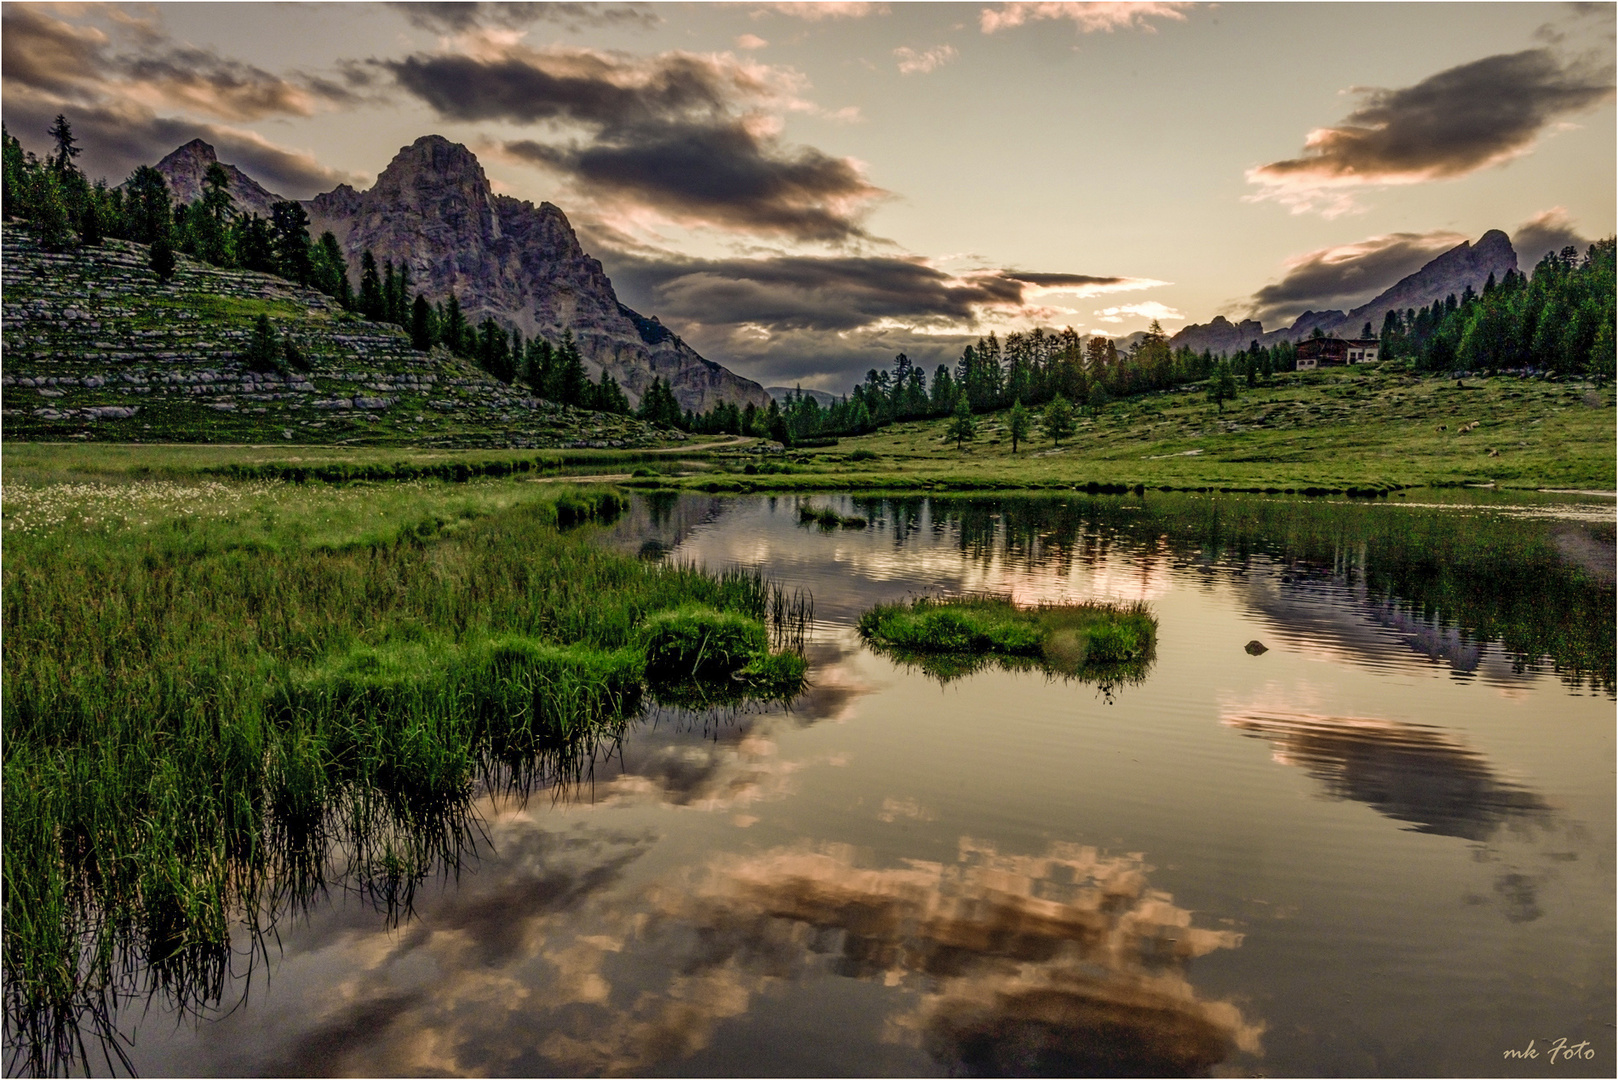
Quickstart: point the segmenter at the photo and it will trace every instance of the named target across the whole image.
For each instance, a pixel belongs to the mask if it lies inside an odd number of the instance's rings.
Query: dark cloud
[[[1026,283],[1040,288],[1056,291],[1069,290],[1084,291],[1126,284],[1128,279],[1117,277],[1099,277],[1084,275],[1053,273],[1026,273],[1006,271],[1005,276],[1013,280]]]
[[[879,194],[849,160],[831,157],[811,147],[788,148],[753,134],[742,121],[717,124],[661,125],[615,132],[612,138],[581,146],[557,147],[524,140],[504,144],[507,153],[564,174],[603,201],[649,205],[678,220],[756,233],[783,235],[800,240],[839,243],[868,236],[852,215],[850,208]]]
[[[64,110],[85,153],[77,161],[88,177],[105,177],[112,183],[120,182],[139,165],[150,165],[192,138],[201,138],[215,146],[220,160],[234,164],[270,190],[292,198],[306,198],[344,182],[355,182],[360,178],[322,165],[311,156],[282,148],[242,132],[203,123],[158,116],[136,105],[64,107],[57,101],[9,94],[0,105],[8,131],[19,139],[25,147],[41,154],[50,148],[45,134],[56,114]]]
[[[1415,182],[1461,176],[1528,151],[1541,130],[1558,118],[1611,99],[1614,94],[1612,61],[1568,61],[1544,48],[1488,57],[1442,71],[1415,85],[1398,89],[1356,88],[1363,102],[1339,124],[1310,133],[1304,155],[1250,169],[1248,179],[1271,189],[1269,195],[1302,206],[1320,199],[1320,189],[1365,184]]]
[[[349,87],[323,77],[295,74],[283,76],[222,56],[211,50],[173,45],[149,24],[138,21],[114,20],[141,44],[136,52],[116,52],[108,35],[96,27],[76,25],[53,17],[31,5],[9,4],[0,15],[1,46],[5,88],[54,95],[65,105],[102,103],[112,105],[125,101],[198,111],[229,121],[251,121],[280,116],[309,116],[322,104],[351,105],[362,99]]]
[[[483,28],[521,29],[540,21],[558,24],[571,31],[592,27],[632,25],[655,26],[663,21],[650,5],[641,3],[557,3],[395,2],[388,5],[401,12],[411,24],[419,28],[445,34],[462,33]]]
[[[964,346],[989,330],[986,317],[1023,315],[1033,293],[1049,289],[1118,289],[1151,284],[1123,277],[988,269],[953,275],[918,258],[891,256],[785,256],[706,260],[665,258],[603,250],[602,256],[619,295],[630,306],[655,313],[702,353],[768,385],[798,382],[843,393],[872,367],[886,367],[899,351],[930,368],[955,362]]]
[[[1423,266],[1441,252],[1463,242],[1466,237],[1445,231],[1425,233],[1398,233],[1375,237],[1358,243],[1320,250],[1291,261],[1282,279],[1259,289],[1252,298],[1252,316],[1267,324],[1290,319],[1305,310],[1349,309],[1359,305]]]
[[[109,38],[96,28],[76,26],[53,18],[36,5],[11,3],[0,7],[0,67],[7,85],[19,85],[61,95],[75,95],[99,80],[99,74],[108,64],[105,51]]]
[[[251,121],[278,116],[312,116],[318,103],[352,105],[362,100],[356,93],[331,80],[320,78],[286,79],[248,64],[224,58],[213,52],[187,47],[130,59],[121,64],[121,76],[172,106],[187,106],[228,120]]]
[[[1519,265],[1526,269],[1532,269],[1548,252],[1560,252],[1567,246],[1575,246],[1582,255],[1591,242],[1580,235],[1562,207],[1555,207],[1534,216],[1515,230],[1512,237],[1512,244],[1519,256]]]
[[[885,193],[867,181],[855,163],[812,148],[783,145],[759,110],[789,102],[791,76],[756,64],[671,52],[644,59],[581,49],[509,49],[493,58],[426,53],[381,63],[404,89],[450,120],[556,124],[585,129],[589,135],[566,142],[528,138],[504,143],[505,154],[567,177],[581,195],[605,206],[645,206],[682,223],[831,243],[870,239],[859,222],[864,208]]]
[[[518,123],[567,121],[611,131],[650,124],[719,116],[742,94],[756,94],[766,89],[740,69],[695,56],[667,54],[642,63],[584,49],[544,51],[515,50],[497,58],[481,59],[455,54],[420,54],[380,64],[392,72],[401,87],[423,100],[444,118],[469,121],[502,120]]]
[[[614,279],[665,316],[707,324],[752,324],[779,330],[845,331],[890,318],[930,326],[973,323],[984,306],[1016,307],[1022,303],[1025,285],[1002,271],[986,271],[955,278],[917,258],[780,256],[761,259],[651,261],[646,259],[614,261]]]

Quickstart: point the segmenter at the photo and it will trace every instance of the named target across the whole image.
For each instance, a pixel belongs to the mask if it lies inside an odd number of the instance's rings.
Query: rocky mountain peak
[[[202,192],[204,178],[210,166],[218,162],[215,147],[198,137],[186,143],[163,158],[154,168],[164,176],[174,198],[179,202],[190,203],[198,199]],[[272,215],[271,206],[284,197],[267,190],[234,165],[222,163],[229,181],[228,190],[240,212],[268,218]]]
[[[438,135],[426,135],[400,150],[379,176],[373,191],[399,190],[411,187],[447,187],[466,186],[480,190],[486,200],[492,191],[480,163],[468,148]]]
[[[173,167],[182,162],[193,161],[200,161],[203,167],[218,161],[215,147],[200,138],[196,138],[179,147],[164,158],[157,167],[161,170],[165,165]]]

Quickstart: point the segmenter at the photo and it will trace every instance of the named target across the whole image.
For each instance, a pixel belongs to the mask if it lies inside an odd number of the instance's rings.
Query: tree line
[[[1426,308],[1387,312],[1380,335],[1384,357],[1407,359],[1416,370],[1435,373],[1461,371],[1497,373],[1504,371],[1543,372],[1561,377],[1588,376],[1601,380],[1615,377],[1615,238],[1609,238],[1590,245],[1582,257],[1574,245],[1545,254],[1530,276],[1509,269],[1498,283],[1491,272],[1480,294],[1468,287],[1458,298],[1454,293]]]

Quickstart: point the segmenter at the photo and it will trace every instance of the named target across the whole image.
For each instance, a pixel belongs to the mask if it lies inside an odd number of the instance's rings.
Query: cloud
[[[1540,132],[1557,119],[1614,98],[1612,61],[1566,61],[1544,48],[1492,56],[1442,71],[1413,86],[1398,89],[1354,88],[1362,103],[1339,124],[1310,132],[1302,156],[1257,167],[1246,172],[1248,181],[1263,188],[1252,200],[1274,199],[1298,212],[1319,209],[1329,218],[1353,208],[1353,190],[1370,185],[1410,184],[1460,177],[1530,152]]]
[[[743,50],[755,50],[767,47],[769,43],[766,39],[754,34],[746,33],[735,38],[736,47]]]
[[[1591,241],[1579,235],[1576,224],[1569,218],[1565,207],[1557,206],[1533,216],[1513,230],[1512,243],[1519,256],[1521,266],[1532,267],[1549,252],[1560,252],[1567,246],[1575,246],[1582,255]]]
[[[1251,316],[1267,324],[1277,321],[1289,321],[1305,310],[1352,309],[1425,265],[1438,254],[1467,240],[1460,234],[1444,230],[1423,233],[1402,232],[1375,236],[1358,242],[1318,250],[1287,260],[1283,278],[1256,291],[1251,302]]]
[[[270,190],[292,198],[305,198],[345,182],[356,183],[363,178],[322,165],[313,155],[274,144],[254,131],[160,116],[136,102],[66,108],[74,133],[84,150],[78,164],[89,177],[105,177],[117,184],[138,166],[152,164],[192,138],[201,138],[215,146],[220,159],[243,169]],[[59,100],[32,95],[8,94],[3,105],[8,130],[30,148],[48,149],[44,134],[57,113],[65,109]],[[28,137],[34,132],[40,133],[36,142]]]
[[[566,175],[600,201],[654,207],[661,215],[682,224],[712,226],[760,234],[780,235],[799,240],[838,243],[867,236],[855,220],[861,204],[880,194],[848,159],[833,158],[811,147],[786,149],[752,133],[743,121],[726,124],[663,125],[624,129],[610,142],[558,147],[522,140],[504,144],[507,153]]]
[[[834,244],[869,239],[859,220],[871,203],[887,194],[867,181],[859,164],[812,148],[783,145],[777,134],[779,112],[815,108],[801,99],[802,78],[794,72],[724,55],[702,56],[676,51],[643,58],[576,48],[530,49],[512,44],[483,55],[419,54],[383,64],[404,88],[450,119],[543,123],[584,133],[569,137],[512,139],[498,148],[508,156],[567,177],[581,201],[632,216],[649,214],[679,223]]]
[[[118,28],[138,40],[137,51],[117,52],[109,35],[97,27],[77,25],[54,17],[31,5],[10,4],[0,14],[0,63],[7,91],[30,90],[57,96],[64,106],[132,100],[148,106],[201,113],[226,121],[244,122],[282,116],[312,116],[321,106],[354,104],[361,98],[350,88],[334,80],[296,73],[285,77],[196,47],[172,45],[149,21],[113,18]]]
[[[1035,297],[1051,292],[1087,295],[1153,287],[1161,282],[1117,276],[1030,272],[996,269],[951,273],[921,258],[897,256],[784,256],[707,260],[603,253],[618,294],[631,306],[654,311],[704,354],[770,383],[795,382],[841,390],[875,366],[886,366],[898,351],[931,368],[940,363],[953,364],[963,347],[993,324],[1008,327],[1034,321],[1050,321],[1050,313],[1031,305]]]
[[[889,6],[883,3],[853,2],[846,0],[828,0],[828,2],[791,2],[769,3],[758,6],[753,12],[754,18],[769,13],[778,14],[811,21],[847,18],[861,18],[873,15],[885,15],[889,13]]]
[[[491,28],[519,30],[538,22],[556,23],[573,32],[586,28],[629,25],[652,27],[663,21],[648,3],[539,3],[415,2],[388,3],[417,28],[450,35]]]
[[[1165,19],[1183,21],[1186,17],[1183,11],[1192,5],[1184,2],[1009,2],[996,9],[984,8],[980,16],[980,28],[985,34],[1020,26],[1027,22],[1054,20],[1069,20],[1081,32],[1112,31],[1120,29],[1140,29],[1150,33],[1156,31],[1149,19]]]
[[[958,54],[952,46],[945,44],[919,53],[908,47],[901,47],[894,49],[892,55],[898,60],[898,70],[903,74],[929,73],[940,66],[953,60]]]
[[[76,26],[52,17],[34,5],[6,4],[0,11],[0,70],[8,87],[19,85],[55,94],[74,95],[95,87],[101,80],[100,72],[108,63],[105,50],[109,42],[108,35],[94,27]]]
[[[1109,323],[1120,323],[1129,316],[1159,320],[1185,320],[1185,315],[1177,310],[1154,301],[1106,308],[1095,312],[1100,320]]]

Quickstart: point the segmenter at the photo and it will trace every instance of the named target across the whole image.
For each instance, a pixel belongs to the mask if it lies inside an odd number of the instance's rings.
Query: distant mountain
[[[1458,296],[1469,286],[1479,292],[1492,272],[1498,282],[1508,270],[1517,270],[1517,255],[1506,233],[1490,229],[1475,244],[1464,242],[1438,256],[1367,303],[1348,311],[1306,311],[1289,327],[1265,333],[1260,323],[1253,319],[1234,324],[1220,315],[1209,323],[1188,325],[1170,339],[1175,348],[1183,346],[1198,352],[1228,353],[1248,347],[1255,339],[1265,348],[1282,341],[1296,341],[1309,337],[1315,328],[1340,337],[1357,337],[1367,321],[1378,334],[1387,311],[1425,307],[1453,293]]]
[[[819,390],[809,389],[801,389],[794,387],[773,386],[765,388],[767,393],[778,402],[784,402],[788,396],[796,393],[813,399],[822,407],[826,407],[838,400],[839,395]]]
[[[207,169],[218,161],[214,147],[200,139],[193,139],[163,158],[154,168],[165,176],[172,195],[179,201],[188,203],[196,201],[202,195],[202,182]],[[235,166],[224,164],[224,169],[229,179],[229,191],[238,208],[247,213],[256,214],[267,220],[272,216],[270,208],[274,202],[285,201],[283,196],[269,191]]]
[[[333,231],[348,258],[351,280],[358,282],[362,252],[410,269],[414,286],[434,302],[455,295],[471,323],[491,316],[501,325],[557,342],[570,330],[591,372],[610,372],[634,404],[658,376],[670,385],[682,408],[705,411],[721,401],[766,406],[770,399],[762,387],[699,355],[654,317],[645,317],[620,303],[599,261],[584,253],[565,214],[551,203],[534,204],[494,193],[476,157],[464,146],[430,134],[401,149],[370,189],[361,192],[346,184],[303,203],[309,213],[311,236]],[[215,158],[213,148],[197,139],[169,155],[159,166],[181,198],[196,198],[203,173]],[[263,215],[278,197],[232,166],[225,166],[232,177],[231,192],[243,209]]]

